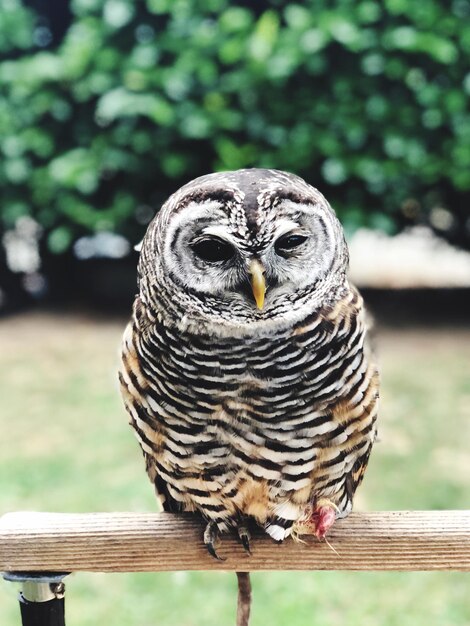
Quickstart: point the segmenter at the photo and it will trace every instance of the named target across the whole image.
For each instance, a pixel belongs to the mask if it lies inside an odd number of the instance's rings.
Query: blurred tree
[[[63,255],[78,238],[94,231],[115,231],[136,242],[154,212],[169,193],[187,180],[210,171],[254,166],[282,168],[297,173],[324,191],[350,231],[362,225],[393,231],[409,222],[426,222],[457,245],[470,248],[470,114],[469,107],[470,1],[423,0],[417,4],[402,0],[309,0],[299,4],[277,0],[232,3],[226,0],[71,0],[72,21],[59,44],[60,29],[47,20],[48,2],[43,1],[40,18],[18,0],[3,0],[0,16],[0,49],[5,59],[0,65],[0,169],[2,229],[11,229],[21,216],[30,215],[41,225],[43,241],[51,254]]]

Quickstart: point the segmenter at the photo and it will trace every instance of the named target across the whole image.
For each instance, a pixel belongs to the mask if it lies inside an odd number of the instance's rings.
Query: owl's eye
[[[292,234],[290,235],[285,235],[280,237],[274,244],[275,250],[278,255],[285,256],[291,251],[297,248],[301,245],[307,240],[307,236],[298,234]]]
[[[235,252],[234,248],[228,243],[217,237],[212,236],[200,239],[191,245],[191,247],[195,255],[202,260],[208,262],[217,262],[228,261],[234,256]]]

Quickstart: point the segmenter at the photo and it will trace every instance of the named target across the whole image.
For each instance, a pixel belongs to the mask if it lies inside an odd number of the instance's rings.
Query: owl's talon
[[[237,527],[238,536],[242,543],[244,549],[247,554],[251,556],[252,553],[250,545],[251,535],[246,525],[243,523]]]
[[[219,532],[216,522],[210,521],[207,525],[204,532],[204,543],[209,554],[214,558],[219,561],[225,561],[226,559],[218,554],[215,548],[215,544],[218,538]]]
[[[251,553],[250,541],[250,537],[247,535],[243,535],[239,538],[241,538],[242,544],[246,553],[251,556],[252,552]]]
[[[226,558],[225,557],[221,557],[217,552],[213,544],[209,542],[205,544],[208,551],[211,556],[217,560],[222,562],[226,560]]]

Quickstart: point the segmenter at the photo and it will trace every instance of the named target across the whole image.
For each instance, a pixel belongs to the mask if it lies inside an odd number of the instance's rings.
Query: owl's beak
[[[256,302],[257,308],[261,310],[263,308],[265,296],[266,288],[266,283],[264,275],[265,271],[264,267],[259,260],[253,259],[250,263],[248,270],[251,277],[251,285],[254,297]]]

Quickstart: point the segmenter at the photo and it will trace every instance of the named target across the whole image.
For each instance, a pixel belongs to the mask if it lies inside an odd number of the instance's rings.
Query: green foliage
[[[391,231],[406,219],[420,219],[437,206],[448,207],[464,220],[470,189],[470,131],[468,58],[470,53],[470,3],[466,0],[383,1],[313,0],[297,4],[271,0],[265,3],[231,3],[227,0],[72,0],[73,21],[59,47],[40,51],[33,46],[33,16],[16,0],[5,0],[0,17],[0,50],[11,53],[0,65],[0,184],[3,189],[2,216],[6,228],[22,214],[32,214],[41,224],[52,252],[65,250],[76,237],[91,230],[111,229],[136,239],[141,233],[145,205],[157,208],[167,194],[187,180],[210,171],[246,167],[275,167],[296,172],[324,191],[349,229],[365,224]]]

